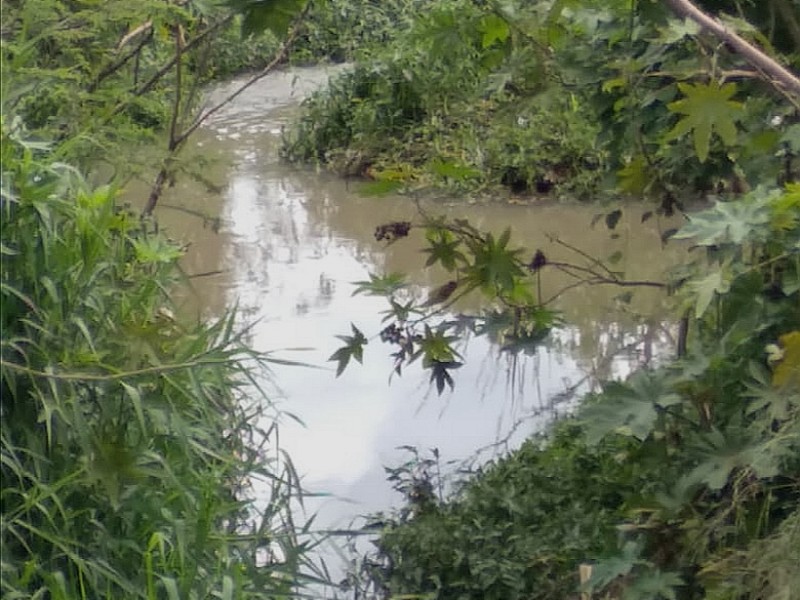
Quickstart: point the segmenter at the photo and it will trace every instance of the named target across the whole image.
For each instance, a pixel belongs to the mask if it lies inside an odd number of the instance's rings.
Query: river
[[[612,286],[580,287],[560,297],[557,306],[568,324],[532,355],[505,355],[483,338],[469,339],[462,350],[467,364],[456,373],[456,389],[438,398],[419,369],[391,379],[390,351],[375,340],[367,346],[363,366],[352,364],[338,380],[328,358],[341,343],[334,336],[349,333],[351,321],[372,336],[380,330],[380,312],[386,308],[384,299],[353,294],[353,282],[366,279],[371,272],[406,271],[422,297],[429,286],[443,283],[437,272],[423,269],[424,257],[413,239],[387,246],[374,241],[374,228],[384,222],[415,218],[416,204],[404,197],[362,197],[358,183],[283,164],[278,157],[281,129],[289,122],[303,96],[324,83],[332,69],[310,68],[272,74],[249,89],[195,134],[187,159],[201,177],[182,176],[163,198],[158,210],[160,225],[189,248],[183,266],[193,286],[184,307],[207,317],[237,305],[242,324],[249,324],[249,341],[257,350],[273,352],[276,357],[308,363],[316,368],[275,365],[268,384],[278,407],[302,420],[282,419],[279,445],[289,453],[306,489],[326,495],[306,501],[308,514],[317,513],[317,529],[349,527],[358,515],[386,509],[402,500],[386,482],[384,466],[397,466],[411,456],[399,446],[416,446],[426,458],[435,447],[446,469],[463,462],[487,460],[519,444],[527,436],[541,428],[555,411],[568,409],[580,394],[595,387],[599,378],[622,377],[640,363],[670,350],[673,327],[665,318],[664,298],[660,290],[637,290],[629,304],[618,299],[623,290]],[[576,258],[546,238],[551,233],[598,259],[622,252],[617,268],[631,279],[660,279],[666,267],[681,261],[683,249],[661,245],[661,233],[678,222],[655,217],[641,223],[646,206],[628,206],[612,235],[601,221],[592,228],[591,221],[603,209],[591,205],[513,202],[471,203],[456,201],[425,203],[426,210],[467,219],[475,226],[498,233],[511,224],[513,239],[531,249],[540,248],[550,257]],[[569,282],[563,278],[544,277],[545,296]],[[214,91],[211,99],[221,98],[237,84],[232,82]]]

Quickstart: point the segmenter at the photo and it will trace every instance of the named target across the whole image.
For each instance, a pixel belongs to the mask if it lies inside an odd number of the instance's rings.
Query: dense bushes
[[[250,398],[252,370],[264,369],[267,363],[238,342],[231,315],[210,324],[185,325],[171,313],[167,291],[176,280],[179,249],[116,204],[113,188],[90,189],[77,171],[51,159],[40,143],[29,142],[19,121],[2,124],[2,237],[0,441],[2,486],[2,569],[0,587],[4,598],[139,598],[272,597],[292,590],[302,555],[287,508],[295,489],[282,466],[267,453],[272,440],[255,426],[257,416],[270,408],[268,398]],[[249,486],[258,479],[273,492],[262,514],[249,500]]]
[[[578,7],[566,2],[487,3],[464,0],[445,0],[430,5],[410,21],[399,21],[397,33],[383,52],[374,52],[330,88],[309,99],[297,125],[286,137],[284,155],[292,161],[320,161],[339,173],[398,180],[409,186],[437,185],[472,192],[506,186],[514,192],[588,198],[602,193],[648,195],[661,199],[686,192],[706,193],[740,188],[741,182],[774,184],[782,165],[767,158],[783,152],[793,173],[797,168],[798,143],[789,128],[797,116],[778,99],[759,93],[751,77],[743,75],[739,58],[691,24],[677,21],[658,3],[628,3],[601,0]],[[780,28],[771,30],[774,42],[788,53],[782,59],[798,61],[800,43]],[[435,166],[442,161],[473,173],[466,181],[456,181]],[[413,119],[387,121],[383,116],[404,114],[420,105],[425,109]],[[692,128],[691,116],[707,121],[707,128]],[[737,127],[753,134],[745,139],[728,133]],[[694,160],[687,160],[697,145],[707,148]],[[750,26],[737,20],[736,27],[746,36]],[[367,93],[357,91],[376,78]],[[698,69],[697,55],[707,57]]]
[[[618,461],[618,455],[629,448],[629,444],[612,441],[597,449],[588,449],[577,426],[564,422],[553,434],[550,440],[530,439],[515,453],[481,469],[450,502],[439,504],[431,493],[427,502],[418,494],[410,498],[412,510],[404,519],[383,529],[377,545],[379,557],[386,561],[382,579],[377,578],[370,583],[377,589],[384,585],[392,594],[414,593],[443,599],[476,598],[504,600],[566,597],[560,594],[575,587],[575,565],[585,557],[614,550],[616,540],[616,526],[625,513],[625,499],[648,484],[635,464]],[[417,473],[417,489],[424,489],[425,477]]]

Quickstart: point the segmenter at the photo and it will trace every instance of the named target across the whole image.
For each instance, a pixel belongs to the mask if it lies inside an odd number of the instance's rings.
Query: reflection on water
[[[219,160],[207,175],[219,178],[225,192],[216,195],[187,179],[164,199],[159,220],[174,236],[191,244],[184,266],[187,273],[208,275],[191,279],[195,293],[189,304],[212,315],[237,304],[243,322],[250,324],[250,342],[260,351],[277,351],[282,358],[304,361],[322,368],[279,367],[274,373],[283,395],[278,405],[303,419],[305,426],[287,421],[281,429],[281,445],[288,451],[309,490],[329,492],[333,497],[313,504],[323,527],[346,526],[357,514],[384,509],[396,500],[384,480],[383,465],[394,465],[407,458],[395,449],[402,445],[439,449],[444,460],[468,458],[484,447],[483,458],[514,445],[542,425],[542,413],[568,406],[578,393],[591,389],[598,379],[619,376],[671,346],[669,324],[663,323],[663,298],[658,290],[637,290],[631,303],[620,302],[620,288],[602,286],[577,288],[558,298],[557,305],[568,324],[532,355],[501,353],[484,338],[467,339],[462,350],[467,364],[457,372],[455,392],[436,397],[419,369],[410,368],[401,378],[390,379],[389,351],[375,339],[367,347],[363,366],[353,365],[337,380],[327,359],[340,343],[334,336],[348,333],[353,321],[369,335],[377,334],[383,299],[352,295],[354,281],[366,279],[370,272],[407,271],[423,295],[426,287],[442,282],[439,272],[422,269],[419,238],[385,247],[373,240],[375,226],[393,220],[418,220],[415,203],[405,198],[361,198],[347,182],[281,164],[276,157],[279,135],[299,96],[325,81],[327,73],[319,68],[266,78],[219,115],[195,138],[197,155]],[[675,225],[653,219],[641,224],[642,207],[628,209],[612,235],[603,225],[589,227],[597,208],[582,206],[548,206],[424,204],[427,211],[466,218],[477,227],[498,232],[511,224],[515,240],[534,251],[538,247],[552,260],[577,260],[575,253],[547,237],[550,233],[600,260],[622,252],[616,267],[630,279],[659,279],[665,266],[680,260],[680,249],[662,249],[659,231]],[[573,282],[567,276],[547,271],[542,281],[545,298]],[[218,231],[191,214],[198,212],[219,220]]]

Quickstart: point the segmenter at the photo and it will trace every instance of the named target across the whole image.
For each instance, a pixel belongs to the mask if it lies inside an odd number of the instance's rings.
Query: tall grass
[[[113,188],[90,189],[80,174],[68,166],[52,162],[43,146],[26,141],[20,125],[4,121],[2,131],[2,231],[0,430],[2,493],[0,596],[4,598],[107,599],[273,598],[293,595],[306,549],[288,509],[297,490],[295,478],[271,449],[270,433],[256,428],[259,412],[270,409],[266,398],[244,400],[254,387],[248,384],[255,370],[267,368],[267,359],[247,349],[236,334],[231,314],[211,324],[185,325],[171,315],[167,291],[175,282],[180,250],[163,240],[150,226],[116,206]],[[271,496],[258,512],[247,491],[256,477],[268,482]]]

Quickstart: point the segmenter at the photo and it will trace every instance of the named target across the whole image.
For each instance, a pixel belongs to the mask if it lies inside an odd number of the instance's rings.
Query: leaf
[[[508,24],[505,20],[495,14],[489,14],[481,19],[480,30],[482,33],[482,48],[487,49],[497,41],[504,42],[508,37],[510,32]]]
[[[608,434],[614,433],[642,440],[649,436],[656,422],[659,408],[664,408],[680,402],[681,398],[670,389],[664,380],[648,372],[643,371],[633,374],[625,384],[613,382],[609,384],[595,403],[588,404],[581,412],[578,419],[586,425],[587,444],[595,445]]]
[[[453,179],[459,181],[471,178],[475,178],[481,176],[481,171],[472,167],[448,161],[437,160],[432,163],[431,168],[434,173],[440,177]]]
[[[783,389],[787,388],[792,385],[800,389],[800,331],[793,331],[779,337],[782,352],[780,360],[774,370],[773,375],[772,382],[775,387]]]
[[[382,276],[373,274],[369,274],[370,279],[368,281],[364,280],[353,282],[353,285],[357,286],[352,295],[364,294],[375,296],[390,296],[409,285],[405,281],[405,275],[401,273],[393,272]]]
[[[702,279],[692,281],[688,284],[696,295],[695,310],[695,318],[699,319],[704,314],[715,295],[727,293],[730,288],[730,282],[724,274],[722,270],[718,270],[711,273]]]
[[[621,168],[617,173],[620,188],[625,191],[631,194],[639,195],[645,192],[652,181],[652,177],[648,171],[648,165],[646,159],[642,156],[636,156]]]
[[[680,576],[675,573],[669,572],[663,572],[658,569],[651,568],[636,576],[633,581],[627,588],[623,596],[623,600],[636,600],[644,598],[651,599],[664,598],[668,600],[676,600],[677,597],[675,588],[685,585],[684,581]]]
[[[708,157],[712,132],[716,133],[727,147],[736,143],[736,121],[740,119],[743,113],[743,104],[729,100],[737,91],[736,85],[731,83],[720,86],[714,81],[707,85],[699,84],[679,83],[678,87],[685,97],[669,104],[668,110],[684,115],[666,136],[664,141],[670,141],[681,137],[687,133],[692,132],[695,151],[700,162],[705,162]]]
[[[430,381],[435,382],[438,395],[442,394],[446,385],[452,390],[454,387],[454,381],[448,370],[458,368],[462,366],[462,363],[453,361],[444,362],[434,361],[428,366],[431,370],[431,376]]]
[[[363,346],[369,342],[361,331],[356,328],[351,322],[351,328],[353,332],[353,336],[336,336],[346,344],[340,348],[332,354],[328,361],[338,363],[336,375],[338,377],[342,374],[349,363],[350,359],[354,358],[357,362],[362,363],[363,357]]]
[[[456,269],[459,264],[463,264],[467,262],[465,255],[460,251],[461,241],[446,230],[430,230],[427,235],[430,246],[421,251],[429,255],[425,264],[426,268],[439,262],[447,271],[451,272]]]
[[[498,241],[489,233],[484,242],[474,247],[473,264],[467,276],[475,286],[481,287],[488,294],[492,295],[513,290],[515,286],[516,279],[524,275],[518,257],[522,249],[511,250],[505,249],[510,239],[510,228],[505,230]]]
[[[605,215],[605,222],[608,229],[614,230],[622,216],[622,212],[619,208],[614,210]]]
[[[788,127],[780,139],[780,142],[787,145],[790,151],[795,154],[800,153],[800,123],[796,123]]]
[[[269,30],[281,37],[285,35],[293,19],[297,17],[305,7],[307,0],[227,0],[227,4],[235,11],[242,15],[242,36],[249,36],[259,34]]]
[[[586,591],[594,591],[601,590],[622,576],[628,575],[637,565],[643,564],[643,562],[639,557],[641,550],[640,546],[635,542],[627,541],[621,550],[623,554],[602,559],[593,566],[591,576],[586,587]]]
[[[675,19],[670,19],[666,27],[659,28],[659,36],[658,41],[663,44],[671,44],[679,41],[688,36],[694,36],[698,34],[700,30],[699,25],[692,20],[687,18],[682,21]]]
[[[393,180],[387,179],[361,184],[358,189],[360,195],[369,197],[374,196],[383,196],[395,193],[402,189],[404,182],[399,180]]]
[[[756,236],[764,237],[769,234],[762,226],[770,223],[770,197],[759,199],[752,196],[735,202],[718,202],[710,209],[689,216],[689,223],[681,228],[679,232],[672,237],[676,239],[692,239],[695,244],[703,246],[715,246],[727,243],[739,245],[749,238]]]

